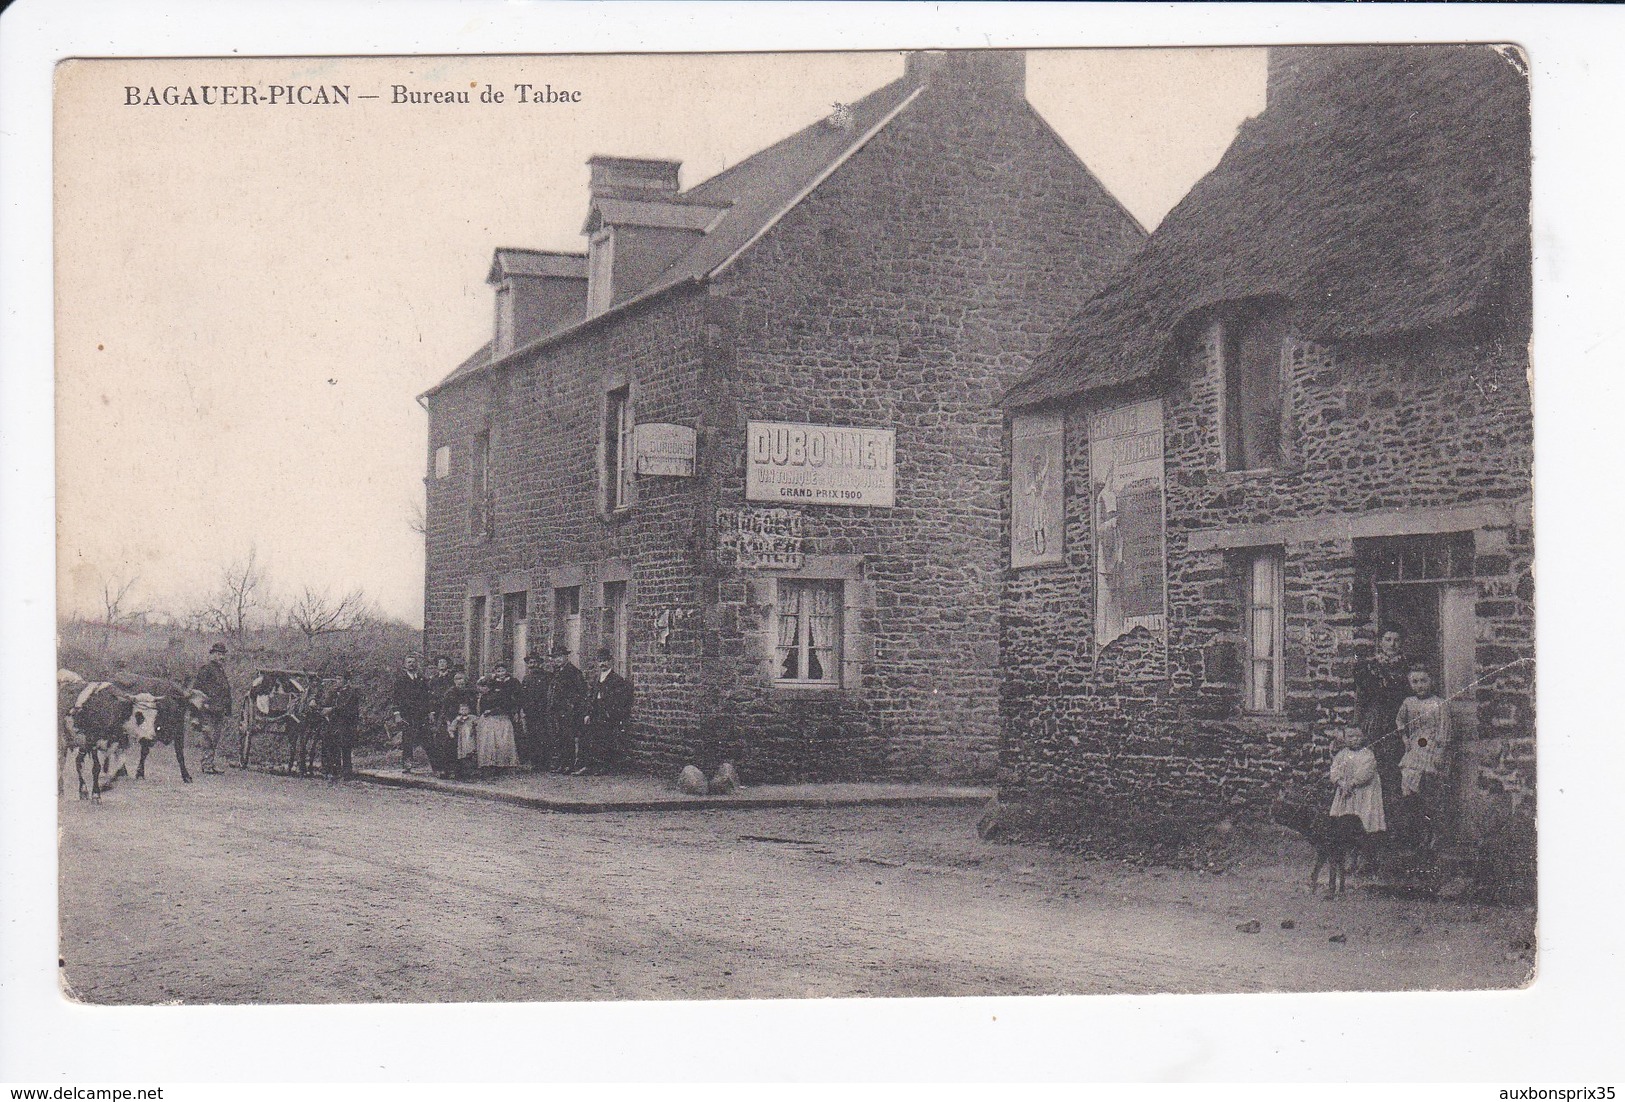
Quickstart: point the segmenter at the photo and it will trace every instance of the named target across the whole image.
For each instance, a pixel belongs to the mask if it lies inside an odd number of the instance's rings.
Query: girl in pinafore
[[[1330,778],[1336,790],[1329,812],[1332,817],[1350,814],[1358,815],[1368,835],[1386,830],[1382,785],[1375,753],[1366,742],[1362,728],[1350,725],[1338,732],[1337,739],[1341,747],[1334,756],[1330,770]]]

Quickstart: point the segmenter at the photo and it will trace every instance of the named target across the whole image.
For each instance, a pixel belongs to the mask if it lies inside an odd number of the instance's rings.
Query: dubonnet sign
[[[746,500],[879,507],[892,508],[895,496],[895,430],[750,421],[747,430]]]
[[[683,425],[659,423],[638,423],[633,431],[636,460],[635,473],[640,476],[671,477],[690,477],[694,474],[696,451],[696,434],[693,428]]]

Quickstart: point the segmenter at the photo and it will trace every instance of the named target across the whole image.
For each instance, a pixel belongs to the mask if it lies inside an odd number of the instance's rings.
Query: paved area
[[[234,771],[182,787],[169,764],[144,782],[122,783],[99,804],[61,800],[62,978],[71,996],[90,1003],[576,1000],[1506,987],[1530,978],[1533,914],[1469,904],[1397,900],[1358,892],[1331,902],[1306,894],[1303,862],[1271,860],[1221,873],[1136,868],[1027,846],[986,844],[975,836],[976,807],[890,806],[732,809],[686,815],[616,812],[580,816],[361,782],[342,785]]]
[[[659,779],[641,776],[585,777],[538,774],[517,770],[476,782],[446,781],[424,772],[405,774],[398,767],[357,768],[359,778],[372,783],[437,792],[545,810],[574,813],[863,806],[948,806],[983,807],[994,794],[993,789],[968,786],[868,783],[848,783],[746,786],[728,794],[700,796],[686,795]]]

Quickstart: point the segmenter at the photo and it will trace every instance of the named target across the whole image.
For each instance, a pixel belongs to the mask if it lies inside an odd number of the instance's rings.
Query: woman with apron
[[[479,702],[480,715],[477,726],[476,752],[478,765],[482,773],[489,770],[514,768],[519,765],[515,735],[515,717],[520,709],[519,683],[510,676],[506,665],[498,662],[491,677],[483,681]]]

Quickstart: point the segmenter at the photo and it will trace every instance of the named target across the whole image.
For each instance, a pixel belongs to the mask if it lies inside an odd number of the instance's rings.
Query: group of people
[[[1437,694],[1432,672],[1424,665],[1406,660],[1402,633],[1392,628],[1382,631],[1374,654],[1357,665],[1355,678],[1358,724],[1342,728],[1337,734],[1338,748],[1329,770],[1334,792],[1330,815],[1358,815],[1368,835],[1385,831],[1398,845],[1417,853],[1434,853],[1446,838],[1452,747],[1449,704]]]
[[[527,656],[524,678],[514,678],[506,663],[496,663],[491,674],[470,685],[466,670],[454,666],[446,656],[436,657],[433,670],[424,672],[417,654],[407,654],[392,690],[392,719],[401,732],[402,771],[412,773],[415,751],[421,746],[436,777],[470,779],[512,769],[579,775],[614,772],[623,754],[632,710],[632,688],[614,668],[610,650],[600,648],[596,669],[590,679],[573,663],[569,649],[556,645],[545,657],[535,652]]]
[[[353,752],[361,722],[361,693],[347,668],[341,668],[333,680],[321,683],[314,687],[310,701],[298,719],[306,725],[309,745],[319,747],[321,772],[331,782],[353,777]]]

